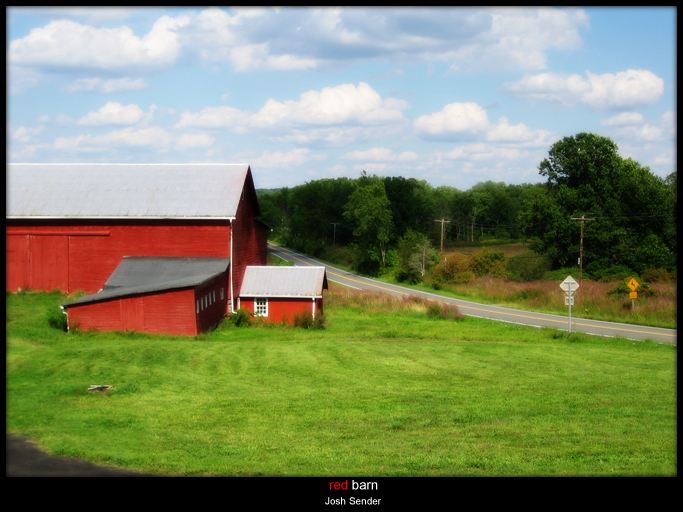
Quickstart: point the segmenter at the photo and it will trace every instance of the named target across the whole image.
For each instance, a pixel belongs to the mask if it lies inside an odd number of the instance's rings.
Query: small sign
[[[573,277],[569,276],[559,285],[561,289],[563,289],[566,293],[571,294],[578,290],[579,284]]]
[[[638,294],[634,291],[635,292],[630,292],[630,294],[629,294],[631,299],[636,299]]]
[[[574,296],[569,297],[569,295],[566,295],[565,298],[565,304],[566,306],[570,305],[574,305]]]
[[[627,284],[627,286],[632,290],[630,291],[635,292],[638,287],[639,287],[639,283],[633,278],[631,278],[631,279]]]

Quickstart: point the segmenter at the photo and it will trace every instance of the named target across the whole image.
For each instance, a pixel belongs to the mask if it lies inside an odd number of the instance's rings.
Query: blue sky
[[[633,158],[663,178],[676,168],[676,12],[675,8],[497,9],[389,9],[331,8],[233,9],[11,8],[7,10],[8,134],[7,159],[12,162],[218,162],[251,164],[257,188],[295,186],[315,179],[359,176],[362,170],[376,175],[413,177],[437,186],[446,185],[465,190],[486,179],[510,184],[541,182],[537,167],[555,141],[580,132],[594,132],[614,139],[622,156]]]

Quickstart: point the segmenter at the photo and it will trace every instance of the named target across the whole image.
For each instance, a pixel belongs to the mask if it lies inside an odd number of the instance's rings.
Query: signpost
[[[571,333],[571,307],[574,302],[572,294],[577,291],[580,285],[573,277],[569,276],[560,284],[560,288],[565,291],[566,295],[565,304],[569,306],[569,333]]]
[[[635,308],[635,299],[637,298],[637,294],[636,290],[639,286],[639,284],[634,278],[630,278],[632,279],[627,283],[627,285],[631,290],[630,297],[632,300],[632,312]]]

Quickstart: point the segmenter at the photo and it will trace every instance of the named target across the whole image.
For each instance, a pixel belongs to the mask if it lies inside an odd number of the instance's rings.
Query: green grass
[[[36,437],[48,452],[151,473],[178,475],[331,475],[388,476],[513,475],[676,475],[675,346],[564,333],[472,318],[457,322],[427,318],[425,303],[336,290],[326,300],[327,329],[322,331],[279,327],[226,327],[197,338],[121,333],[64,333],[47,326],[47,311],[65,299],[59,294],[28,294],[7,296],[7,431]],[[86,391],[91,384],[109,384],[118,388],[105,395]]]

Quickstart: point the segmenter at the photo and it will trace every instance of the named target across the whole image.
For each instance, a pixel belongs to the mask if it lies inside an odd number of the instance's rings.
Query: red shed
[[[69,324],[84,330],[95,328],[100,331],[115,330],[131,330],[178,335],[194,335],[212,328],[225,315],[227,299],[229,258],[134,257],[125,257],[99,292],[62,305],[68,313]]]
[[[6,290],[13,291],[23,289],[97,292],[125,256],[192,257],[229,258],[226,312],[231,311],[247,265],[265,265],[267,227],[256,219],[260,214],[250,167],[246,164],[25,164],[9,163],[7,168],[6,267]]]
[[[240,293],[239,306],[255,313],[275,323],[285,322],[293,323],[294,315],[299,312],[310,312],[314,318],[319,313],[323,313],[323,290],[328,288],[325,267],[253,267],[247,267]]]

